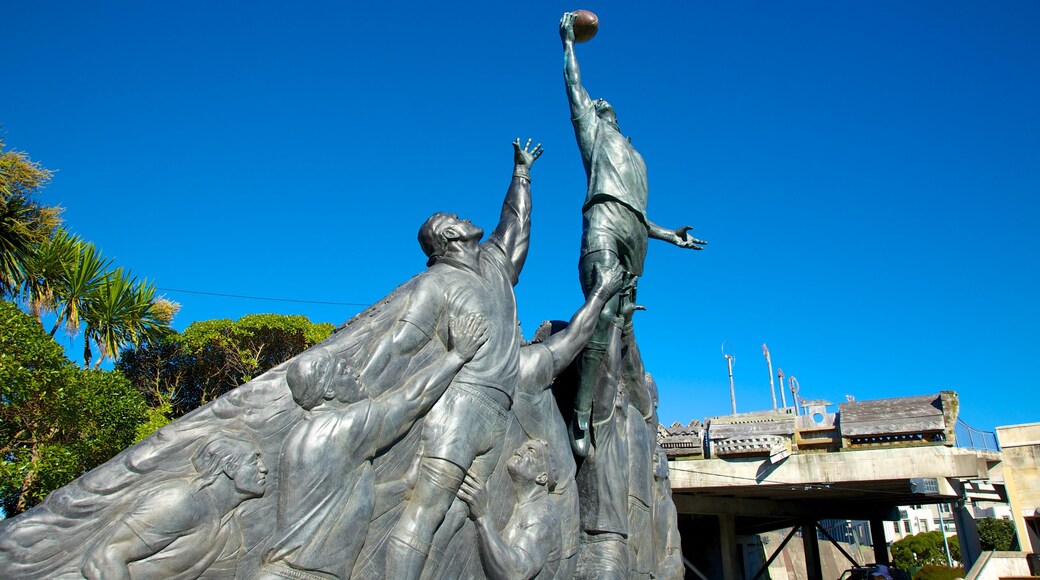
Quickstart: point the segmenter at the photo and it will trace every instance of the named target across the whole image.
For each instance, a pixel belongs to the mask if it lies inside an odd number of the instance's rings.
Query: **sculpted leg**
[[[419,477],[411,498],[390,537],[387,548],[386,577],[403,580],[419,578],[431,549],[432,540],[454,500],[456,493],[461,486],[465,473],[462,468],[444,459],[423,457]]]
[[[575,400],[574,418],[571,422],[571,435],[573,452],[578,456],[587,457],[590,450],[590,419],[592,412],[593,401],[600,386],[607,381],[608,376],[616,379],[620,372],[621,359],[616,353],[620,352],[619,347],[611,342],[619,340],[615,318],[620,306],[619,296],[615,296],[607,302],[600,314],[596,329],[581,355],[580,364],[580,378]],[[618,257],[613,252],[602,251],[584,255],[579,266],[583,290],[587,295],[595,285],[594,274],[595,268],[598,264],[602,270],[617,266]],[[614,387],[610,387],[611,394]]]

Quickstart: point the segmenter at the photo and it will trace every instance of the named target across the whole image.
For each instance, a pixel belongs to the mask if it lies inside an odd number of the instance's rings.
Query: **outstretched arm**
[[[682,248],[701,250],[707,242],[688,235],[687,232],[693,228],[690,226],[684,226],[674,230],[670,230],[662,227],[651,221],[647,220],[648,237],[665,241]]]
[[[582,85],[580,69],[574,50],[575,40],[573,26],[577,14],[573,12],[563,14],[560,23],[560,33],[564,48],[564,75],[566,88],[573,118],[577,118],[579,114],[593,105],[587,92]]]
[[[544,151],[539,143],[532,148],[530,138],[522,148],[519,137],[513,144],[514,150],[514,168],[512,180],[503,204],[499,223],[492,236],[497,239],[513,267],[515,284],[526,260],[529,246],[531,201],[530,184],[530,168]]]
[[[567,367],[584,347],[593,334],[603,307],[620,289],[623,279],[623,271],[618,264],[607,270],[596,267],[596,285],[583,306],[573,315],[567,328],[547,338],[543,343],[552,352],[553,364],[552,374],[554,378]]]
[[[428,412],[433,405],[443,394],[456,374],[475,354],[488,338],[488,324],[482,317],[476,314],[471,314],[464,319],[451,321],[449,351],[398,386],[387,390],[373,400],[372,415],[378,423],[371,440],[376,450],[389,446],[408,431],[418,418]]]

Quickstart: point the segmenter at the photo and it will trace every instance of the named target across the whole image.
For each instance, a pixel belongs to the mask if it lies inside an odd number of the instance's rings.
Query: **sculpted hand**
[[[706,241],[700,240],[687,235],[688,231],[692,230],[692,226],[684,226],[674,231],[675,238],[670,242],[679,247],[697,250],[702,250],[707,243]]]
[[[488,511],[488,499],[486,491],[472,475],[467,474],[464,479],[460,488],[456,495],[468,505],[470,519],[475,521],[485,516]]]
[[[607,296],[612,296],[618,292],[621,288],[625,277],[625,273],[619,263],[616,263],[608,269],[598,264],[594,266],[596,284],[593,292],[601,292]]]
[[[477,351],[488,339],[488,325],[485,319],[478,314],[472,313],[461,319],[453,319],[449,325],[450,348],[466,361],[471,360]]]
[[[574,22],[577,16],[577,14],[573,12],[568,12],[563,15],[560,22],[560,35],[564,44],[573,43],[575,39],[573,27]]]
[[[540,143],[531,148],[532,139],[528,139],[525,145],[521,147],[521,141],[519,137],[513,142],[514,152],[514,162],[516,166],[530,168],[534,161],[538,159],[544,151]]]

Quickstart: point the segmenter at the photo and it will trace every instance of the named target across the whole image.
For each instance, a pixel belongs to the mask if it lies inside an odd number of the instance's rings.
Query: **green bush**
[[[80,369],[65,357],[63,350],[41,327],[35,320],[9,301],[0,301],[0,451],[0,507],[8,518],[31,508],[52,491],[67,484],[80,475],[109,459],[134,441],[137,425],[145,419],[146,409],[144,399],[119,372]]]
[[[987,551],[1007,551],[1011,549],[1015,539],[1015,531],[1013,522],[1008,520],[992,518],[985,518],[977,521],[977,528],[982,550]]]
[[[952,580],[964,578],[965,572],[964,568],[960,567],[954,568],[943,566],[929,564],[924,566],[913,576],[913,580]]]

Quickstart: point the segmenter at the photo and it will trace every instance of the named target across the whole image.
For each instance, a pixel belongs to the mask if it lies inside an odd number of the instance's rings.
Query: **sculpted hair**
[[[255,442],[230,437],[225,434],[213,437],[200,446],[190,460],[198,473],[198,479],[205,481],[205,485],[212,483],[223,470],[235,471],[239,465],[259,450]]]
[[[443,212],[439,212],[432,215],[423,223],[418,232],[418,241],[424,253],[428,258],[427,266],[432,266],[445,252],[447,239],[442,235],[442,224],[452,216]]]

